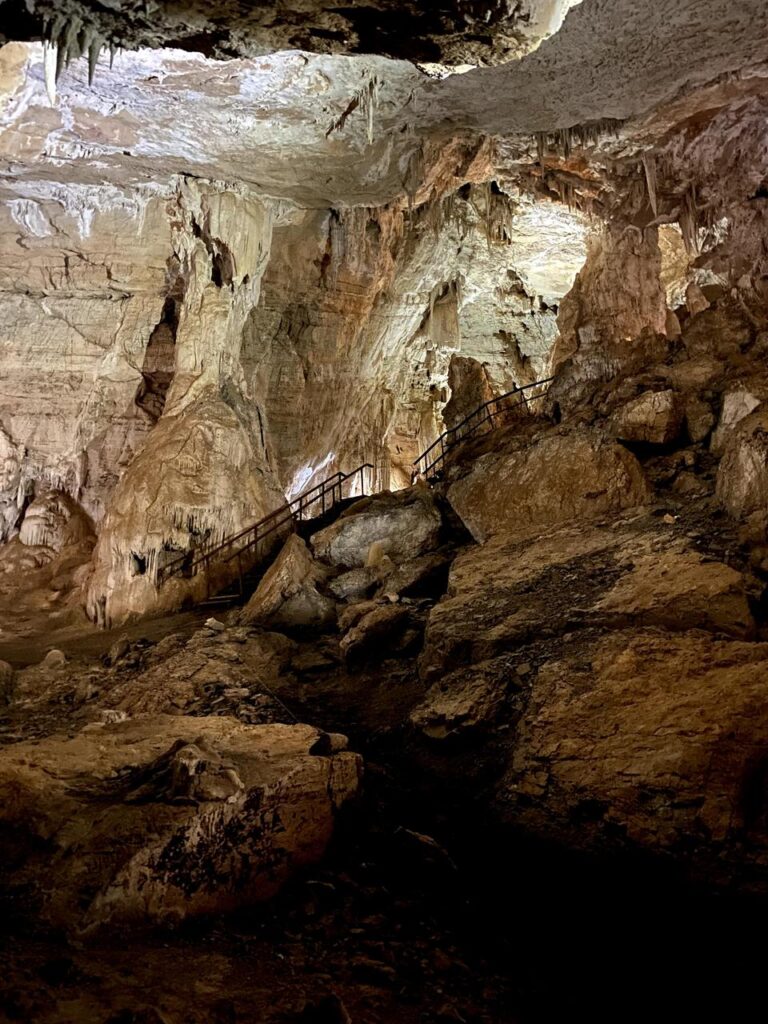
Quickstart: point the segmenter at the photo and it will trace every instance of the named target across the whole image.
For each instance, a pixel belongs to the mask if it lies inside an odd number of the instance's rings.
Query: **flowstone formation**
[[[18,16],[0,61],[0,900],[16,942],[0,987],[0,1016],[44,1023],[171,1024],[548,1021],[585,1017],[584,977],[659,1008],[638,904],[646,904],[660,943],[683,926],[679,949],[709,945],[722,958],[768,899],[766,768],[768,540],[768,240],[765,120],[768,113],[768,9],[758,0],[401,3],[193,5],[32,1],[0,7]],[[552,936],[571,935],[576,920],[588,938],[561,955]],[[677,1019],[696,1014],[688,991]]]

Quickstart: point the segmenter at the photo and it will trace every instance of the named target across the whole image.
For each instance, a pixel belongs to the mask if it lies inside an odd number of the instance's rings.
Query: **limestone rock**
[[[8,702],[11,698],[15,673],[12,666],[6,661],[0,659],[0,701],[4,702]]]
[[[361,567],[367,564],[369,551],[374,544],[380,545],[383,553],[387,555],[396,563],[422,554],[438,546],[441,517],[431,492],[418,485],[400,492],[379,495],[370,499],[364,499],[352,506],[334,523],[312,536],[311,543],[316,556],[334,565],[349,567]]]
[[[362,600],[370,596],[377,584],[377,577],[375,571],[367,567],[360,567],[340,574],[329,582],[328,587],[331,593],[340,601],[353,602]]]
[[[465,735],[489,727],[504,699],[506,687],[505,675],[509,673],[505,658],[503,664],[491,661],[477,664],[449,674],[430,688],[423,699],[410,714],[409,721],[423,735],[432,740],[443,740],[460,735]]]
[[[309,753],[319,734],[309,726],[245,726],[229,718],[155,717],[89,727],[70,739],[52,738],[36,744],[19,744],[0,753],[0,815],[4,829],[13,829],[17,849],[27,846],[28,854],[14,872],[11,883],[20,885],[55,871],[57,886],[37,892],[42,918],[58,926],[78,930],[157,922],[167,924],[200,914],[217,913],[270,897],[294,871],[319,859],[332,834],[335,811],[358,791],[360,757],[346,751],[325,756]]]
[[[41,664],[46,668],[50,668],[57,669],[62,667],[67,663],[66,655],[61,650],[55,649],[51,649],[45,656]]]
[[[452,564],[447,595],[430,610],[420,662],[420,675],[428,682],[438,681],[461,665],[489,661],[532,641],[580,627],[621,628],[638,621],[672,630],[704,629],[741,638],[751,636],[756,628],[748,603],[746,582],[736,570],[690,549],[686,540],[662,530],[653,516],[627,514],[622,520],[606,525],[571,525],[550,530],[533,539],[520,540],[501,534],[460,554]]]
[[[51,548],[57,552],[68,546],[77,544],[93,536],[93,529],[88,517],[70,496],[58,491],[51,490],[35,498],[26,509],[20,528],[19,538],[22,543],[29,546],[42,546]]]
[[[594,607],[593,614],[602,621],[613,616],[623,625],[655,625],[677,630],[700,629],[723,633],[741,639],[748,639],[754,632],[755,626],[741,573],[721,563],[689,551],[657,552],[633,558],[632,567]]]
[[[685,400],[685,422],[689,437],[695,443],[705,440],[712,430],[715,424],[715,417],[710,404],[694,395]]]
[[[340,640],[340,649],[348,661],[360,661],[373,656],[378,660],[383,660],[396,650],[398,639],[402,636],[409,618],[407,608],[394,604],[379,605],[365,614],[349,630]]]
[[[755,512],[764,510],[768,505],[768,412],[760,409],[740,421],[728,441],[718,469],[716,484],[716,495],[731,515],[737,518],[744,518]]]
[[[686,306],[689,313],[692,316],[702,312],[711,306],[701,289],[695,282],[691,281],[686,288]]]
[[[672,389],[656,392],[648,391],[629,402],[616,411],[611,421],[611,429],[620,440],[633,442],[641,442],[660,445],[667,445],[676,439],[682,426],[683,410],[679,396]]]
[[[428,553],[403,563],[391,571],[382,582],[382,591],[386,596],[395,595],[403,597],[435,596],[443,593],[446,587],[451,560],[450,554],[438,551]]]
[[[736,425],[756,410],[761,403],[761,399],[743,386],[726,393],[723,397],[721,412],[717,427],[712,436],[710,447],[714,454],[722,455]]]
[[[267,571],[244,609],[242,617],[244,622],[265,624],[276,628],[323,627],[335,623],[335,602],[320,592],[318,586],[324,583],[328,575],[327,571],[314,560],[303,540],[295,534],[291,534],[286,541],[278,557]]]
[[[451,358],[448,371],[448,384],[452,396],[443,411],[443,419],[447,428],[453,428],[478,407],[495,397],[495,393],[486,368],[477,359],[454,354]]]
[[[650,629],[607,636],[586,647],[582,644],[541,666],[533,683],[531,697],[516,733],[513,753],[500,791],[504,811],[518,827],[577,848],[604,849],[621,842],[656,853],[675,853],[697,874],[723,883],[735,867],[742,884],[765,887],[765,866],[768,856],[762,788],[757,803],[746,797],[764,771],[752,753],[768,744],[768,726],[763,710],[768,700],[768,645],[714,639],[700,633],[670,635]]]
[[[551,525],[582,518],[587,519],[639,505],[648,500],[650,492],[638,460],[624,448],[585,433],[551,433],[526,449],[510,453],[492,452],[480,458],[466,476],[450,486],[447,499],[477,541],[481,542],[500,532],[513,539],[529,536]]]

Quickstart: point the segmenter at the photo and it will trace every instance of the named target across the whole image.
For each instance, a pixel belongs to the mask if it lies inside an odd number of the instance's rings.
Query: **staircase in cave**
[[[158,589],[172,579],[187,579],[203,574],[205,579],[205,596],[196,603],[200,606],[226,605],[242,601],[252,593],[265,570],[265,563],[269,550],[264,549],[265,542],[278,539],[280,534],[296,529],[306,538],[329,524],[351,503],[366,494],[366,474],[374,470],[373,464],[365,463],[348,473],[338,472],[255,523],[228,537],[208,550],[186,552],[158,569],[156,583]],[[349,493],[359,479],[359,492]]]
[[[265,570],[269,552],[264,543],[296,528],[306,538],[330,523],[353,501],[366,494],[366,474],[375,468],[366,462],[349,473],[338,472],[262,519],[206,550],[186,552],[158,569],[156,583],[159,589],[171,579],[189,579],[202,574],[205,579],[204,595],[195,602],[202,607],[240,603],[254,591]],[[430,484],[440,479],[446,457],[461,443],[476,435],[486,426],[491,430],[505,423],[509,411],[541,398],[552,377],[511,390],[480,405],[455,426],[447,430],[414,461],[414,478],[423,477]],[[350,494],[355,481],[359,481],[358,493]]]
[[[480,405],[472,411],[458,424],[442,433],[413,463],[413,478],[423,477],[427,482],[432,483],[440,479],[446,457],[458,445],[476,434],[486,425],[492,430],[504,423],[509,412],[516,408],[541,398],[554,378],[549,377],[521,387],[517,387]],[[533,389],[545,389],[534,393]]]

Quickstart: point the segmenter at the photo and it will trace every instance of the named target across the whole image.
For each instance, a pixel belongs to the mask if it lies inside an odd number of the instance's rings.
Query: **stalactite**
[[[326,137],[343,129],[348,119],[355,110],[360,109],[366,120],[366,130],[368,143],[372,144],[374,140],[374,117],[379,105],[379,97],[383,82],[375,75],[370,77],[363,87],[356,92],[340,116],[334,120],[326,132]]]
[[[642,162],[645,175],[649,201],[655,218],[658,215],[657,178],[656,162],[653,155],[649,153],[644,153],[642,157]]]
[[[688,252],[698,254],[699,250],[698,228],[699,224],[697,207],[696,202],[695,187],[691,184],[685,192],[680,210],[679,223],[684,243]]]
[[[51,21],[44,21],[43,32],[44,71],[47,94],[51,103],[55,103],[56,93],[56,83],[62,72],[72,61],[86,55],[88,60],[88,82],[92,85],[99,56],[103,47],[109,44],[111,69],[115,49],[111,42],[107,44],[96,28],[79,17],[73,16],[68,19],[64,14],[59,14]]]

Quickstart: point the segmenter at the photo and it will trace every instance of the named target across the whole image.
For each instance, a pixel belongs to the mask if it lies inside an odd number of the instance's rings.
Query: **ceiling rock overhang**
[[[521,56],[558,30],[568,10],[582,0],[439,0],[427,3],[416,0],[307,0],[289,3],[263,0],[235,3],[126,0],[10,0],[4,6],[4,18],[0,24],[0,40],[31,40],[50,39],[71,49],[86,49],[96,40],[109,47],[167,47],[198,52],[213,58],[252,57],[287,49],[333,54],[379,54],[387,57],[441,65],[498,64]]]

